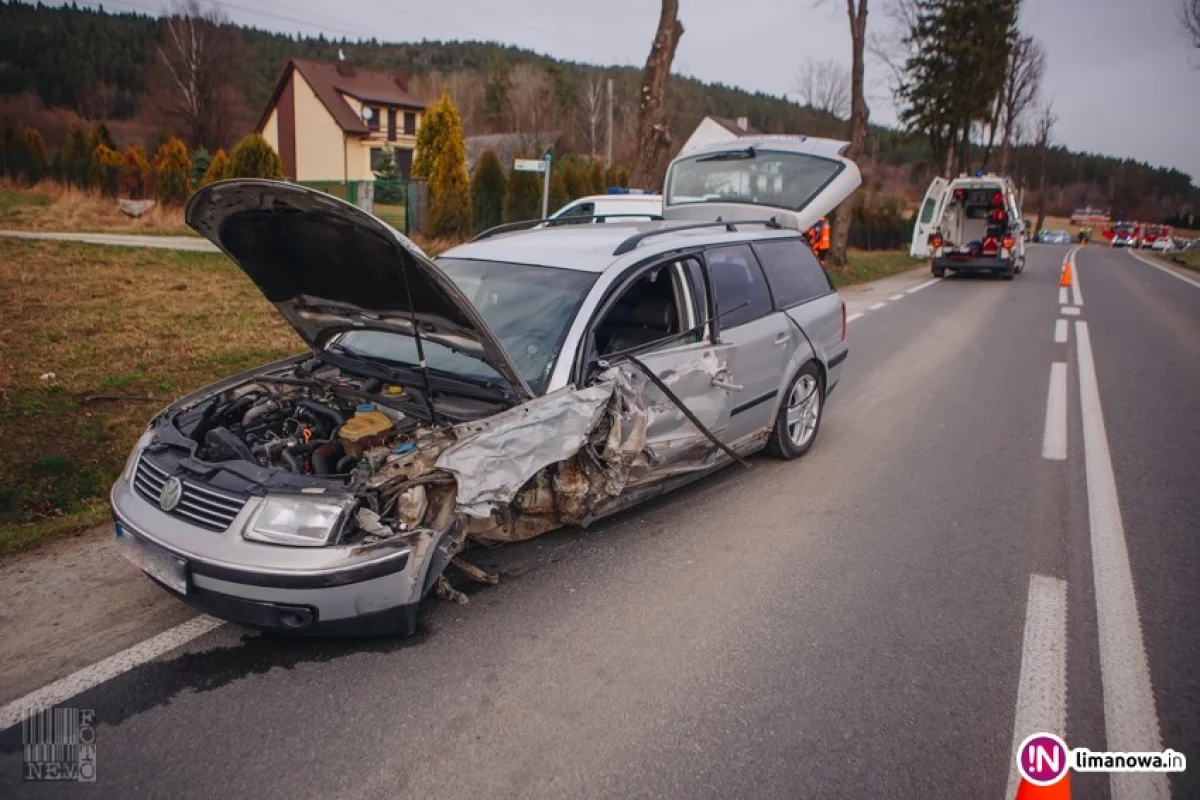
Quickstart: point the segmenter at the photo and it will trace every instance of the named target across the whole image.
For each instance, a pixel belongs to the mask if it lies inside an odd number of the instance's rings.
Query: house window
[[[395,152],[396,161],[399,173],[402,179],[406,180],[410,178],[413,158],[413,151],[408,149],[397,148]]]
[[[387,112],[387,137],[389,141],[396,141],[396,110],[390,107]]]
[[[368,126],[371,131],[377,131],[380,129],[381,121],[380,123],[381,109],[378,107],[371,107],[372,114],[368,122]]]
[[[372,172],[376,171],[380,168],[380,164],[383,153],[383,148],[377,147],[370,148],[370,167]]]
[[[415,135],[417,127],[415,112],[404,112],[403,119],[403,130],[405,135]]]

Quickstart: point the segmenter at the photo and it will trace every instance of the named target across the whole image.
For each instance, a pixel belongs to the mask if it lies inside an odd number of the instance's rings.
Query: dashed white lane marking
[[[868,307],[867,311],[872,311],[880,309],[886,306],[886,302],[878,302]]]
[[[1072,280],[1071,287],[1073,304],[1076,306],[1082,306],[1083,302],[1081,294],[1080,281],[1076,262],[1077,248],[1069,253],[1069,259],[1071,267],[1071,274]]]
[[[1158,263],[1151,259],[1144,258],[1132,250],[1128,250],[1129,254],[1142,263],[1152,267],[1181,280],[1197,288],[1200,288],[1200,282]]]
[[[863,315],[863,313],[855,313],[850,315],[846,318],[846,322],[849,323],[861,318]]]
[[[209,632],[224,624],[221,620],[205,615],[201,615],[50,684],[4,706],[0,711],[0,730],[6,729],[20,722],[29,711],[49,708],[113,678]]]
[[[1060,286],[1059,290],[1059,294],[1058,301],[1060,305],[1064,305],[1068,304],[1069,300],[1069,295],[1068,288],[1064,286]]]
[[[1078,307],[1070,306],[1062,306],[1061,309],[1061,313],[1065,315],[1074,316],[1080,315],[1080,310]]]
[[[1055,328],[1054,341],[1059,344],[1066,343],[1068,340],[1069,325],[1066,319],[1060,318],[1056,320]]]
[[[1052,460],[1065,460],[1067,456],[1067,366],[1065,362],[1054,362],[1051,366],[1043,440],[1042,458]]]
[[[1091,549],[1099,636],[1099,649],[1107,745],[1109,751],[1161,751],[1163,746],[1143,638],[1125,534],[1119,505],[1087,322],[1075,322]],[[1169,781],[1164,773],[1112,773],[1111,790],[1113,800],[1170,797]]]
[[[904,298],[904,293],[899,293],[888,298],[889,301],[894,302],[900,300]]]
[[[1030,576],[1017,698],[1006,800],[1015,797],[1018,783],[1016,751],[1021,742],[1032,733],[1049,732],[1064,736],[1066,724],[1066,649],[1067,583],[1060,579],[1035,574]]]
[[[941,278],[934,278],[923,283],[905,290],[907,294],[913,294],[942,280]]]

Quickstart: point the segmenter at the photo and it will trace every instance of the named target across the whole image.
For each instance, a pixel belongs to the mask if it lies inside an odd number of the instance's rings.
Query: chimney
[[[394,81],[401,90],[407,92],[408,90],[408,75],[407,70],[403,67],[396,67],[394,74]]]
[[[344,77],[351,78],[355,77],[356,73],[356,69],[353,63],[347,60],[339,60],[336,67],[338,74]]]
[[[748,131],[748,117],[743,116],[736,118],[736,125],[739,130],[744,131]]]

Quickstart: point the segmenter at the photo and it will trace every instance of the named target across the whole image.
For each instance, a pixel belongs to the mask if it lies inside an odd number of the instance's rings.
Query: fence
[[[856,220],[851,223],[849,234],[849,247],[865,250],[892,250],[904,248],[910,240],[912,231],[912,225],[905,223],[894,225],[883,225],[861,222]]]
[[[421,231],[424,223],[427,200],[427,188],[424,181],[412,180],[375,180],[371,181],[296,181],[301,185],[321,191],[352,203],[378,217],[406,235]]]

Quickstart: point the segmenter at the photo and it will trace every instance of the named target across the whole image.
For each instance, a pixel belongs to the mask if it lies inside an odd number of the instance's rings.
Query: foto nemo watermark
[[[1091,751],[1086,748],[1068,748],[1063,739],[1053,733],[1036,733],[1024,739],[1017,751],[1017,765],[1022,778],[1037,786],[1055,785],[1070,769],[1079,772],[1182,772],[1186,770],[1186,756],[1169,748],[1160,752],[1119,752]]]

